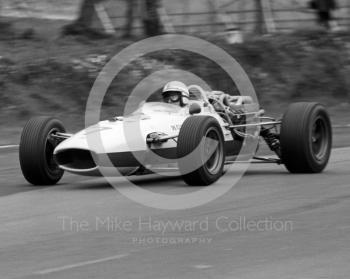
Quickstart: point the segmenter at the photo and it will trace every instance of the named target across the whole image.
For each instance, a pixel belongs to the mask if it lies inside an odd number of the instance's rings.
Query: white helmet
[[[188,104],[189,96],[189,91],[187,87],[184,83],[177,81],[171,81],[164,86],[162,94],[163,95],[163,99],[167,102],[176,102],[180,101],[180,106],[184,106]],[[175,97],[177,96],[178,98]]]

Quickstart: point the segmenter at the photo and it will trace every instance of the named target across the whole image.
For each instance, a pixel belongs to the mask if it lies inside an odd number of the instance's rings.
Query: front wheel
[[[281,152],[281,158],[287,169],[293,173],[318,173],[323,171],[327,165],[330,157],[332,144],[332,131],[330,118],[324,106],[317,103],[311,103],[303,102],[290,105],[283,118],[282,123],[280,136]]]
[[[220,126],[218,122],[215,118],[208,116],[193,116],[186,119],[181,128],[178,139],[177,150],[179,169],[183,179],[188,185],[199,186],[206,186],[211,184],[218,180],[222,176],[225,158],[224,149],[224,137]]]
[[[63,170],[60,169],[54,159],[53,152],[58,143],[55,139],[50,136],[58,132],[65,132],[65,129],[62,123],[56,119],[48,117],[37,117],[29,120],[22,131],[19,150],[19,159],[22,172],[26,180],[33,185],[54,185],[63,177]]]

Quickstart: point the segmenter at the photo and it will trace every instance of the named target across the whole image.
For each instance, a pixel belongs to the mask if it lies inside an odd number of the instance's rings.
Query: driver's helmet
[[[166,103],[177,104],[181,106],[182,107],[187,105],[189,100],[189,91],[187,87],[184,83],[177,81],[171,81],[164,86],[162,93],[163,101]]]

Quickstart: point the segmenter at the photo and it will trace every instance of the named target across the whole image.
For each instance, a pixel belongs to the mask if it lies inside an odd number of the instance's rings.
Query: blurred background
[[[97,75],[107,61],[125,47],[143,38],[168,33],[188,34],[203,38],[221,47],[233,56],[243,67],[251,78],[262,106],[273,114],[279,115],[290,102],[305,100],[322,102],[329,108],[336,125],[350,124],[350,4],[348,0],[127,0],[2,0],[0,6],[0,124],[2,133],[0,144],[18,143],[21,129],[25,122],[34,115],[52,115],[62,119],[70,130],[75,131],[83,127],[83,117],[87,97]],[[224,72],[214,63],[200,56],[183,51],[162,51],[136,60],[123,70],[116,78],[105,97],[102,118],[121,113],[128,95],[138,82],[153,72],[166,68],[176,68],[190,71],[200,76],[214,89],[226,91],[231,94],[237,93],[232,83]]]

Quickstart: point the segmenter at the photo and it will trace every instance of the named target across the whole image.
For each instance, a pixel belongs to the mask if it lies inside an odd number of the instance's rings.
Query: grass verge
[[[66,123],[69,130],[75,131],[83,127],[83,118],[86,101],[92,85],[103,64],[125,47],[133,43],[136,39],[127,41],[116,38],[108,38],[93,40],[82,37],[60,37],[60,29],[65,22],[30,19],[13,19],[7,24],[1,25],[0,46],[0,124],[2,131],[1,144],[18,142],[20,131],[26,121],[36,115],[52,115],[61,119]],[[290,102],[299,101],[317,101],[323,103],[329,108],[336,124],[349,123],[350,81],[350,34],[331,34],[319,31],[300,31],[290,34],[283,34],[261,37],[249,37],[243,45],[229,45],[221,38],[217,36],[205,38],[223,48],[235,58],[244,68],[254,84],[261,105],[274,115],[281,114]],[[220,90],[234,94],[236,91],[235,86],[223,70],[211,61],[184,51],[165,51],[146,56],[133,62],[120,73],[111,85],[104,100],[102,118],[121,113],[128,95],[137,83],[152,72],[166,68],[182,69],[196,74],[206,81],[213,89]]]

